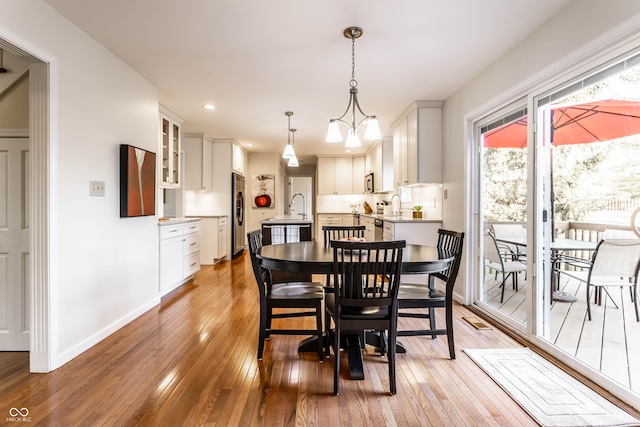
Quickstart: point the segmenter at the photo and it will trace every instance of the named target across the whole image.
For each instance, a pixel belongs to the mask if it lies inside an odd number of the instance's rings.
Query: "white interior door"
[[[29,138],[0,138],[0,351],[29,351],[29,300],[29,228],[29,199],[28,194],[30,170]]]

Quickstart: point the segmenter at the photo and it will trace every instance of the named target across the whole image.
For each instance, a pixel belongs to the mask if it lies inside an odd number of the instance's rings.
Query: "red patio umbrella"
[[[553,121],[553,145],[576,144],[605,141],[632,135],[640,134],[640,101],[633,101],[608,99],[606,100],[577,104],[557,104],[551,106]],[[527,140],[527,116],[485,133],[483,146],[487,148],[522,148],[526,146]]]

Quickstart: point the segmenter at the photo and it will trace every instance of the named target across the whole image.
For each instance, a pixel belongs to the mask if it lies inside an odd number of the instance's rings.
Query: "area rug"
[[[464,349],[465,353],[477,364],[521,406],[533,418],[540,424],[547,427],[600,426],[640,426],[640,421],[614,405],[562,370],[527,348],[515,349]]]

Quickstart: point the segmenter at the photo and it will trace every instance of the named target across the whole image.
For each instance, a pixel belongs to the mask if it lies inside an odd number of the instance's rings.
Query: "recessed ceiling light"
[[[205,104],[204,103],[203,108],[209,110],[214,110],[215,108],[216,107],[212,104]]]
[[[346,149],[345,152],[347,153],[351,153],[351,150],[350,149]]]
[[[248,147],[252,147],[255,145],[252,143],[247,143],[246,146]]]

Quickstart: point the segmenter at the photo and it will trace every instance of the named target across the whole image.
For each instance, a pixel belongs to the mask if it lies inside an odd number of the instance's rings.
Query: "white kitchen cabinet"
[[[374,241],[375,239],[375,222],[374,218],[360,215],[360,225],[364,225],[365,227],[364,237],[366,241]]]
[[[159,151],[160,151],[158,171],[161,175],[159,180],[161,188],[176,188],[180,187],[180,164],[181,136],[181,125],[183,120],[165,107],[160,104],[160,132]]]
[[[164,295],[191,279],[195,273],[200,269],[200,225],[199,221],[159,223],[160,265],[160,294]]]
[[[365,174],[374,173],[374,192],[386,192],[394,190],[394,184],[393,143],[393,139],[384,139],[375,143],[366,153],[365,166]]]
[[[322,230],[323,226],[343,226],[343,215],[338,213],[332,214],[325,213],[321,213],[317,215],[316,240],[323,241],[324,238]]]
[[[420,183],[442,183],[442,111],[443,101],[417,101],[393,123],[393,153],[394,183],[396,187]]]
[[[202,134],[189,133],[184,135],[183,145],[185,157],[185,190],[194,191],[202,191],[209,192],[213,190],[213,141]]]
[[[364,157],[338,157],[334,158],[326,157],[319,157],[317,164],[317,182],[318,194],[323,195],[350,194],[362,194],[364,190],[363,184],[364,178]]]
[[[365,161],[365,156],[360,156],[358,157],[352,157],[352,168],[351,191],[352,194],[363,194],[364,192]]]
[[[220,216],[218,217],[207,217],[201,218],[201,238],[200,263],[204,265],[214,265],[224,258],[227,254],[227,232],[228,216]]]
[[[237,143],[233,143],[232,148],[232,170],[242,175],[245,175],[246,169],[246,154],[242,148]]]

